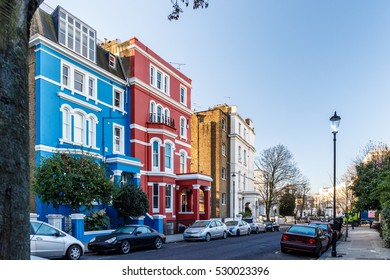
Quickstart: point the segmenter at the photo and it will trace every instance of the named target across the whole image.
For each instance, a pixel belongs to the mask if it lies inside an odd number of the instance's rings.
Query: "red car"
[[[320,227],[316,226],[298,225],[292,225],[287,231],[283,233],[280,244],[282,253],[287,253],[288,250],[305,252],[312,253],[317,257],[320,257],[324,251],[326,251],[329,246],[329,238],[325,235],[323,231]]]

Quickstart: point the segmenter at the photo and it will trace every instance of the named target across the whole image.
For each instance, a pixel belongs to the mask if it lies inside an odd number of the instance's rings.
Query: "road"
[[[250,236],[230,237],[226,239],[214,240],[207,242],[181,242],[165,244],[162,249],[158,250],[150,249],[133,251],[126,255],[116,253],[102,254],[88,253],[82,257],[83,260],[170,260],[308,260],[317,259],[309,254],[303,253],[294,253],[282,254],[280,251],[280,242],[282,231],[278,232],[272,232],[257,234],[251,234]]]

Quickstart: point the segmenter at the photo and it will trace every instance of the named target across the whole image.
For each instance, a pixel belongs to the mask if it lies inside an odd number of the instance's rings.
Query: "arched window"
[[[74,142],[80,144],[85,144],[85,119],[84,115],[78,112],[74,114]]]
[[[96,147],[96,121],[94,117],[89,117],[88,122],[88,146],[92,147]]]
[[[159,167],[159,143],[156,141],[155,140],[152,144],[152,169],[158,169]]]
[[[169,111],[170,110],[166,109],[164,111],[164,122],[165,124],[169,124]]]
[[[155,122],[156,120],[156,114],[155,116],[156,111],[154,110],[156,110],[155,106],[156,106],[154,102],[151,102],[150,105],[150,120],[151,122]]]
[[[62,109],[62,138],[65,140],[71,141],[71,113],[69,108],[66,107]]]
[[[166,143],[165,146],[165,169],[171,170],[172,168],[172,148],[171,144]]]

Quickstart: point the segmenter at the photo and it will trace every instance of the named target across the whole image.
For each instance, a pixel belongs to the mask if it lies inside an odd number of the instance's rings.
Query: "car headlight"
[[[109,239],[104,242],[111,243],[112,243],[116,241],[116,237],[113,237]]]

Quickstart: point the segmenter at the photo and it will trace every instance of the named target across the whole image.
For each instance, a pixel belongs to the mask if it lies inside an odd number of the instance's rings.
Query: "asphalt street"
[[[125,255],[117,253],[97,254],[93,253],[89,253],[82,257],[83,260],[170,260],[308,260],[317,259],[309,254],[301,253],[296,253],[282,254],[280,251],[280,242],[282,231],[278,232],[272,232],[256,234],[251,234],[250,236],[230,237],[226,239],[213,240],[209,242],[180,242],[165,244],[161,250],[150,249],[133,251]]]

